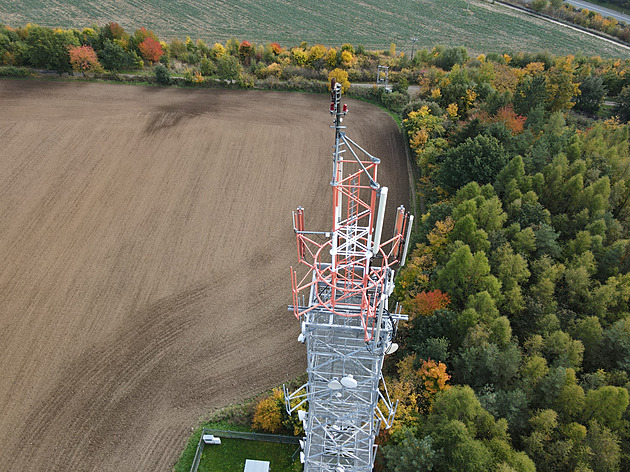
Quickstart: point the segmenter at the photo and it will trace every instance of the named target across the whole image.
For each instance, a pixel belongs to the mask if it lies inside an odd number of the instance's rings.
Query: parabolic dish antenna
[[[392,343],[386,348],[385,353],[386,354],[391,354],[397,351],[397,350],[399,346],[397,343]]]
[[[348,374],[348,375],[344,377],[341,379],[341,383],[344,387],[351,388],[356,388],[358,384],[359,383],[355,380],[351,374]]]
[[[342,385],[336,377],[335,377],[328,383],[328,387],[332,390],[338,390],[342,389]]]

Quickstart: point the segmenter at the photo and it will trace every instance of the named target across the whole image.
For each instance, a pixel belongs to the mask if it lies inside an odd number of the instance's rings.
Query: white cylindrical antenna
[[[381,330],[382,316],[386,299],[385,292],[386,294],[386,288],[385,286],[383,292],[381,295],[377,320],[376,325],[376,331],[374,339],[374,347],[377,348],[378,346],[380,335]],[[387,286],[387,280],[386,283]]]
[[[388,188],[386,187],[381,187],[379,191],[379,204],[376,221],[374,236],[374,242],[372,252],[375,256],[379,252],[381,237],[386,204],[387,200]]]
[[[389,273],[389,280],[387,293],[387,297],[388,297],[392,294],[395,287],[394,281],[395,273],[393,270],[390,270]]]
[[[403,206],[398,206],[396,213],[396,218],[394,230],[394,236],[396,239],[392,248],[392,254],[398,255],[400,250],[400,238],[397,237],[401,235],[403,230],[404,220],[405,211]]]
[[[400,267],[404,266],[406,260],[410,238],[412,226],[413,225],[414,215],[410,215],[409,220],[407,226],[407,231],[405,239],[405,244],[403,254],[401,260]]]

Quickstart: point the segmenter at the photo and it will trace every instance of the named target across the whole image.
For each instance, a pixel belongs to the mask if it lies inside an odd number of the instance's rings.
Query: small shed
[[[269,472],[270,462],[266,461],[262,461],[246,459],[245,465],[244,472]]]

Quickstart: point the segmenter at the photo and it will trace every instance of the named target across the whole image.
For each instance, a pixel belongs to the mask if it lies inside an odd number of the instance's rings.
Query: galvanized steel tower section
[[[378,185],[377,174],[380,161],[348,137],[342,124],[348,107],[341,104],[341,85],[332,80],[330,113],[334,118],[333,174],[331,184],[333,191],[333,218],[331,231],[306,231],[304,211],[300,206],[294,214],[294,229],[296,233],[300,274],[291,267],[293,303],[289,308],[301,322],[301,332],[297,340],[306,343],[308,382],[291,394],[285,389],[286,408],[289,413],[297,412],[306,432],[301,455],[305,472],[366,472],[372,470],[376,451],[375,439],[381,427],[390,428],[397,407],[389,397],[382,375],[383,357],[398,347],[393,341],[398,321],[407,317],[395,309],[391,314],[388,309],[388,298],[394,287],[394,266],[404,264],[413,218],[402,206],[397,209],[393,238],[382,241],[382,229],[388,188]]]

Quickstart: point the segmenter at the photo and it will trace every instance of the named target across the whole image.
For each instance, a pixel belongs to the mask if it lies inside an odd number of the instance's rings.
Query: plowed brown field
[[[290,300],[289,266],[297,260],[290,211],[302,204],[310,230],[330,227],[331,130],[327,96],[247,91],[208,91],[96,84],[1,80],[0,93],[0,471],[144,471],[171,470],[193,426],[211,410],[244,399],[305,371],[305,347],[297,342],[298,325],[286,308]],[[382,110],[349,99],[348,135],[383,160],[380,182],[390,187],[390,214],[397,204],[408,204],[409,186],[402,139],[394,122]]]

